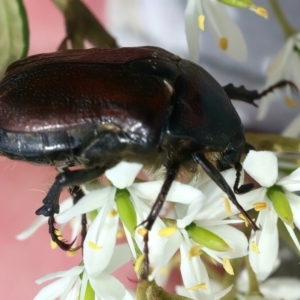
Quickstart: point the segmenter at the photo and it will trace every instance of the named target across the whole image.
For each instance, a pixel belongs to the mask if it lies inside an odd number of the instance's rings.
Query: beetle
[[[9,66],[0,84],[0,154],[15,160],[23,160],[33,163],[53,166],[61,170],[43,201],[43,206],[37,210],[35,214],[48,216],[51,236],[62,248],[70,249],[72,245],[59,240],[54,225],[54,214],[59,212],[59,197],[63,188],[81,185],[98,177],[121,161],[136,162],[142,163],[146,167],[167,167],[163,185],[149,216],[143,223],[146,229],[150,231],[172,184],[180,172],[196,173],[202,168],[225,193],[247,219],[255,230],[259,229],[235,198],[235,193],[244,193],[253,188],[251,184],[239,186],[239,179],[241,171],[241,157],[246,148],[243,125],[231,102],[230,97],[252,103],[266,93],[290,82],[282,82],[260,94],[255,91],[247,91],[244,87],[236,88],[232,85],[223,87],[202,67],[160,48],[146,46],[144,47],[109,49],[67,50],[54,53],[40,54],[22,59]],[[222,177],[220,171],[234,166],[237,172],[237,178],[233,190]],[[78,170],[69,170],[70,166],[81,165],[85,167]],[[147,246],[148,234],[144,238],[146,255],[148,250]]]

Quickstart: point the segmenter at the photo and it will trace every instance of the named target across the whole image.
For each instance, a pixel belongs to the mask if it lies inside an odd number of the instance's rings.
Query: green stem
[[[279,22],[285,35],[285,37],[286,39],[293,35],[297,32],[291,25],[287,19],[284,15],[280,6],[278,3],[278,0],[269,0],[270,6],[271,6],[273,11]]]

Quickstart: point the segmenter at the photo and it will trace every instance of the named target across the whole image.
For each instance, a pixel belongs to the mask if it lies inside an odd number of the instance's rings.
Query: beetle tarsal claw
[[[76,251],[81,248],[81,245],[77,246],[78,247],[72,248],[72,247],[76,240],[76,237],[71,243],[67,243],[67,241],[62,239],[60,234],[58,234],[58,230],[55,227],[55,219],[53,215],[51,215],[48,220],[49,230],[49,231],[52,241],[56,243],[58,247],[65,251]]]

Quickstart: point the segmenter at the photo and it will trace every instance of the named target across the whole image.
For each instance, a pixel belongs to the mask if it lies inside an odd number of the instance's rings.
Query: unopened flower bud
[[[186,229],[190,238],[195,242],[199,244],[212,250],[218,251],[221,252],[225,252],[229,251],[232,252],[232,250],[228,244],[219,236],[212,232],[202,227],[198,227],[193,223],[186,227]]]

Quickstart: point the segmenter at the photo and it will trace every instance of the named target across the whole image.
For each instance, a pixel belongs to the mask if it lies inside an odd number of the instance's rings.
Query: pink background
[[[55,169],[48,167],[35,166],[25,163],[11,161],[5,158],[1,158],[0,165],[1,190],[0,233],[1,240],[0,255],[0,291],[1,299],[13,300],[20,299],[33,299],[42,286],[36,284],[35,280],[49,273],[67,269],[76,265],[80,260],[80,255],[72,258],[66,256],[65,252],[58,249],[52,250],[50,246],[50,240],[47,225],[40,228],[36,234],[24,241],[17,241],[15,236],[27,228],[36,217],[35,212],[40,206],[45,193],[53,182],[55,177]],[[55,51],[65,35],[64,21],[61,13],[50,0],[37,1],[33,0],[24,0],[28,16],[30,31],[30,47],[29,54]],[[86,0],[85,2],[99,19],[104,22],[102,14],[104,6],[104,1],[94,0]],[[67,193],[63,195],[67,197]]]

